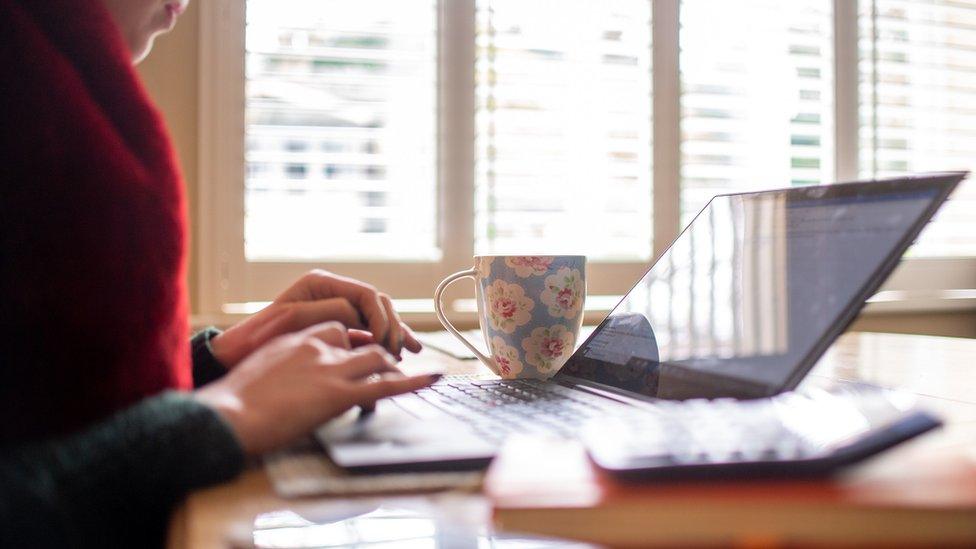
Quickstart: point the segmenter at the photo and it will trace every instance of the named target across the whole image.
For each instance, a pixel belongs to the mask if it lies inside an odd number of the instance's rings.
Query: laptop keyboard
[[[653,411],[622,415],[596,425],[586,425],[583,430],[583,438],[590,441],[610,438],[622,451],[645,458],[677,463],[694,463],[754,461],[778,459],[802,459],[815,451],[811,438],[788,427],[772,400],[737,401],[729,399],[712,400],[692,400],[681,402],[661,402],[656,404]],[[793,396],[792,401],[809,400],[805,397]]]
[[[513,433],[541,434],[580,438],[590,446],[601,440],[600,446],[612,449],[614,454],[636,456],[663,464],[693,464],[798,460],[819,454],[871,424],[886,421],[901,411],[884,391],[829,392],[785,393],[769,399],[738,401],[732,399],[671,401],[660,401],[634,406],[553,383],[534,380],[473,380],[454,381],[448,379],[415,393],[428,404],[471,425],[477,433],[489,441],[500,442]]]
[[[830,391],[810,389],[803,393],[790,392],[763,399],[737,401],[732,399],[690,400],[680,402],[660,401],[648,409],[618,415],[603,421],[589,423],[582,428],[580,437],[598,461],[617,467],[665,471],[674,466],[703,466],[713,464],[741,464],[809,460],[827,456],[857,442],[880,440],[881,433],[890,428],[891,432],[883,435],[899,441],[900,433],[916,428],[911,425],[893,427],[904,418],[912,400],[903,395],[873,388],[838,388]]]
[[[449,379],[414,393],[428,403],[456,418],[471,424],[475,431],[489,440],[500,442],[511,433],[551,434],[564,437],[574,435],[586,420],[627,408],[625,404],[552,383],[535,380],[489,380],[454,382]]]

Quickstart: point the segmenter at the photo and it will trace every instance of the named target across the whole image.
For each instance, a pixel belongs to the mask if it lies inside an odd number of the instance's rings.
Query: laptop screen
[[[794,386],[833,339],[889,271],[955,183],[944,178],[936,184],[922,180],[883,181],[722,196],[713,199],[562,368],[558,376],[571,376],[651,397],[672,399],[727,396],[745,398],[769,395]]]

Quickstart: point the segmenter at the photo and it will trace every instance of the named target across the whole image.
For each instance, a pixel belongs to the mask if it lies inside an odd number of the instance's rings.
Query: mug
[[[434,296],[435,313],[442,325],[468,348],[494,373],[505,379],[526,378],[546,379],[557,373],[573,352],[582,323],[585,294],[585,256],[502,256],[480,255],[474,257],[474,268],[450,275],[437,286]],[[467,276],[475,280],[479,323],[489,352],[488,357],[461,334],[448,320],[443,312],[441,300],[443,291],[452,283]]]

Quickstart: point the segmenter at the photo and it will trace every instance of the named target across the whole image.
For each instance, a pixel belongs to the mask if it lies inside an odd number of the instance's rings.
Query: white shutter
[[[583,253],[596,260],[646,261],[652,252],[651,125],[651,8],[649,0],[478,0],[475,226],[475,251],[479,253]]]
[[[436,0],[247,0],[246,111],[245,255],[249,261],[438,259],[436,207],[437,19]]]
[[[735,0],[683,0],[681,6],[681,77],[682,185],[681,196],[682,224],[686,224],[715,194],[789,186],[833,182],[833,99],[832,2],[828,0]]]
[[[914,172],[976,169],[976,0],[862,0],[860,19],[860,50],[861,168],[863,176],[888,176]],[[976,256],[976,185],[965,181],[924,232],[909,254],[916,256]]]

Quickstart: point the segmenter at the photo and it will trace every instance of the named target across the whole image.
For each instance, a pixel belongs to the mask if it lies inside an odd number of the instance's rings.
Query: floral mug
[[[523,378],[547,379],[556,373],[573,353],[582,322],[585,293],[585,256],[493,256],[483,255],[474,257],[474,268],[451,275],[439,284],[434,295],[435,312],[442,325],[456,337],[496,374],[506,379]],[[441,297],[444,290],[453,282],[466,276],[475,279],[479,323],[489,350],[488,357],[463,336],[447,319],[442,308]]]

